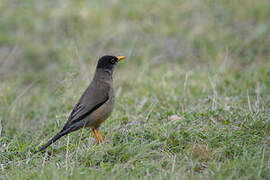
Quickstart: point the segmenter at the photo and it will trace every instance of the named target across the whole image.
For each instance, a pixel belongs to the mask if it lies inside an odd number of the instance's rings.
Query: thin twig
[[[212,110],[216,110],[217,106],[216,108],[217,104],[217,93],[215,85],[210,77],[209,76],[209,81],[213,90],[212,105]]]
[[[187,110],[186,109],[187,103],[187,94],[186,89],[187,91],[187,85],[189,74],[187,71],[185,75],[184,90],[184,98],[183,107],[183,111]]]
[[[260,110],[260,84],[258,81],[257,86],[257,87],[255,91],[256,91],[256,101],[255,102],[256,112],[259,112]]]
[[[253,112],[250,100],[249,91],[247,88],[247,93],[248,105],[250,113],[252,113]]]
[[[69,161],[69,149],[68,151],[69,143],[69,135],[68,133],[67,139],[66,152],[66,179],[68,179],[68,175]]]

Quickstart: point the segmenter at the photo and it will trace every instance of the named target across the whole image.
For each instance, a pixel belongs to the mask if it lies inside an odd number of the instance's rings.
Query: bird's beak
[[[123,56],[117,56],[117,62],[118,62],[125,59],[127,57]]]

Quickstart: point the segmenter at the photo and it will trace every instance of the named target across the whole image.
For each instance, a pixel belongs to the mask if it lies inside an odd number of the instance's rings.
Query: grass
[[[270,95],[270,48],[270,15],[269,4],[267,0],[254,1],[250,0],[188,1],[181,0],[159,1],[155,0],[133,2],[120,0],[110,1],[77,1],[73,0],[53,1],[15,1],[2,0],[0,6],[0,124],[0,179],[160,179],[270,179]],[[75,132],[59,140],[44,153],[35,153],[37,149],[61,129],[77,100],[89,83],[93,75],[97,58],[105,54],[125,55],[129,58],[117,67],[114,76],[116,92],[116,106],[112,116],[101,126],[100,131],[105,140],[104,144],[96,144],[90,130],[86,129]]]

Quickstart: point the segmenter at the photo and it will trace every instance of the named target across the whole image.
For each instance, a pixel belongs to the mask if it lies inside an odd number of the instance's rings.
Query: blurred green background
[[[114,0],[110,1],[62,0],[55,1],[33,0],[0,0],[0,158],[0,178],[9,179],[22,179],[37,178],[41,179],[78,178],[150,178],[195,179],[199,177],[206,179],[241,178],[269,179],[270,157],[269,144],[270,60],[270,0],[208,0],[204,1],[194,0],[157,0],[135,1]],[[69,138],[63,138],[42,155],[33,153],[62,127],[70,111],[92,78],[98,58],[106,54],[128,56],[126,61],[118,64],[114,76],[117,99],[115,111],[109,119],[100,129],[105,139],[105,145],[96,145],[89,130],[84,130],[72,133]],[[178,115],[178,120],[171,120],[171,115]]]

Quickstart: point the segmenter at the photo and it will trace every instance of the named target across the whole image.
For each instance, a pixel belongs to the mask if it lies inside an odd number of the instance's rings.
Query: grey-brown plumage
[[[84,127],[91,127],[97,141],[103,142],[102,138],[97,130],[101,123],[107,119],[113,111],[114,105],[114,92],[112,75],[116,64],[121,60],[125,58],[124,56],[120,56],[116,57],[107,55],[99,59],[94,77],[88,88],[85,91],[73,109],[67,121],[62,130],[43,146],[40,150],[41,151],[45,150],[49,146],[63,136],[69,133]],[[96,133],[97,133],[100,139],[98,139]]]

